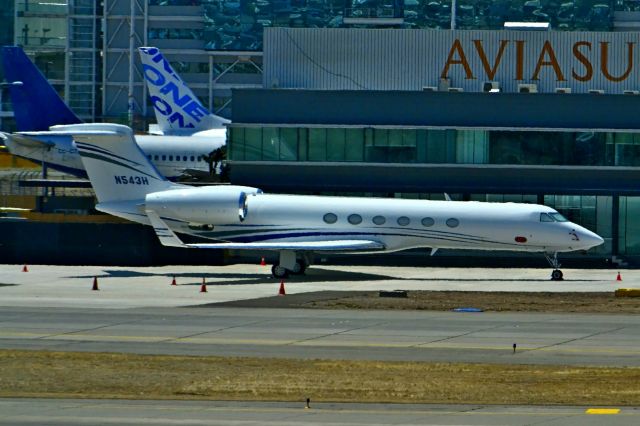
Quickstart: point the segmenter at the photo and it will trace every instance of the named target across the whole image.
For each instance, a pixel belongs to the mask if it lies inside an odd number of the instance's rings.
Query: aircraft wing
[[[160,241],[164,246],[207,249],[242,249],[267,250],[321,251],[349,252],[358,251],[380,251],[386,249],[382,243],[371,240],[344,240],[322,241],[288,242],[266,242],[244,243],[213,243],[185,244],[177,236],[159,216],[154,210],[146,210],[146,213]]]
[[[336,240],[334,241],[293,242],[268,242],[246,243],[215,243],[193,244],[183,244],[184,247],[211,249],[242,249],[265,250],[282,250],[305,251],[332,251],[339,252],[368,251],[377,251],[384,250],[384,245],[378,242],[367,240]]]

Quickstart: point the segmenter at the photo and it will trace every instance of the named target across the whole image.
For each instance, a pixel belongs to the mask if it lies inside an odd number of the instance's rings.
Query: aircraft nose
[[[576,229],[575,234],[577,235],[580,244],[585,250],[594,247],[598,246],[604,243],[603,238],[593,232],[583,228],[579,229]]]

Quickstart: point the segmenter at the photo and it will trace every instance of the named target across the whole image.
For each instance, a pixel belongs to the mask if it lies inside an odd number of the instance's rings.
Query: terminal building
[[[640,242],[635,213],[640,207],[638,179],[640,131],[640,71],[634,63],[640,32],[556,32],[455,30],[305,29],[270,28],[265,31],[264,90],[235,90],[229,149],[232,182],[255,185],[274,191],[347,192],[371,195],[442,199],[444,191],[460,200],[538,202],[552,207],[604,237],[606,243],[593,252],[608,256],[640,254]]]
[[[369,28],[446,30],[452,27],[469,30],[502,30],[507,22],[548,23],[552,31],[589,31],[612,32],[637,30],[640,23],[640,6],[636,0],[575,0],[571,2],[554,2],[547,0],[351,0],[63,0],[52,2],[25,0],[0,0],[0,39],[4,43],[21,45],[79,115],[88,120],[127,121],[128,104],[132,101],[136,127],[143,130],[153,116],[153,106],[149,103],[137,54],[130,55],[130,46],[158,46],[210,110],[229,118],[232,110],[231,90],[238,88],[257,88],[263,86],[263,54],[268,47],[264,35],[265,27],[331,29]],[[3,101],[0,113],[0,129],[12,130],[10,105]],[[452,21],[451,3],[458,4]],[[130,86],[130,61],[134,69]],[[8,97],[0,89],[0,100]]]
[[[14,40],[30,51],[39,67],[55,83],[71,106],[85,119],[127,122],[130,86],[133,90],[136,126],[141,131],[153,115],[135,53],[130,64],[130,34],[134,36],[134,46],[151,45],[161,48],[177,71],[211,110],[232,119],[227,143],[232,183],[256,186],[269,191],[442,199],[446,191],[453,199],[544,203],[605,238],[605,243],[590,254],[605,259],[640,260],[640,120],[636,119],[640,104],[640,32],[640,9],[634,1],[468,1],[458,0],[453,20],[450,1],[392,0],[352,1],[238,0],[105,0],[101,3],[82,0],[42,4],[15,1]],[[3,119],[3,128],[11,127],[10,119]]]

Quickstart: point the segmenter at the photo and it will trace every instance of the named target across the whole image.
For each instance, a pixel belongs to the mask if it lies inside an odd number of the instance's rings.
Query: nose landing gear
[[[559,269],[561,265],[560,264],[557,258],[557,252],[555,252],[552,257],[549,253],[545,253],[545,257],[551,266],[553,268],[554,268],[551,274],[551,280],[554,281],[562,281],[563,279],[563,274],[561,270]]]

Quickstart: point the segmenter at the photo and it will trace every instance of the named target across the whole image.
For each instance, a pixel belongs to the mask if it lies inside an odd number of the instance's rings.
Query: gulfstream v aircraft
[[[279,252],[279,260],[272,268],[274,277],[283,277],[290,273],[301,274],[311,262],[313,252],[339,252],[356,253],[389,252],[421,247],[432,248],[524,251],[545,253],[555,269],[551,278],[562,279],[562,273],[558,268],[556,253],[588,249],[601,244],[604,240],[594,233],[569,221],[550,207],[525,204],[308,196],[264,194],[259,188],[239,186],[189,187],[167,181],[159,174],[137,146],[131,130],[125,126],[113,124],[79,125],[55,126],[55,133],[73,135],[99,202],[96,207],[100,211],[152,226],[163,245],[201,249],[237,249],[274,250]],[[215,240],[211,243],[185,245],[175,233],[184,233]]]
[[[74,124],[82,122],[64,102],[39,70],[29,59],[20,47],[6,45],[2,50],[3,63],[13,105],[16,122],[19,132],[14,134],[0,134],[1,138],[12,154],[40,163],[44,162],[52,168],[83,177],[87,176],[74,142],[68,135],[55,135],[45,131],[51,126],[59,124]],[[137,135],[136,140],[147,156],[164,176],[170,179],[176,179],[184,175],[209,175],[209,165],[204,158],[225,144],[225,129],[216,129],[218,136],[203,134],[195,134],[191,136],[167,135]],[[190,111],[201,111],[202,108],[184,106]],[[167,97],[176,95],[168,92]]]

